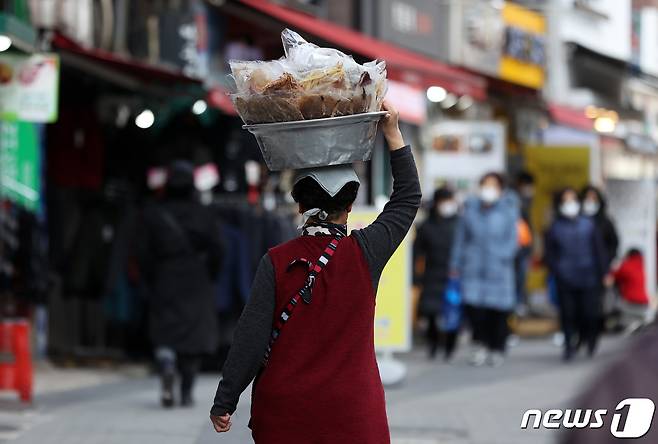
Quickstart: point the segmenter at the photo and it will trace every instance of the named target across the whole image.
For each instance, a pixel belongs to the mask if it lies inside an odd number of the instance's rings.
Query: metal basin
[[[273,171],[335,165],[370,160],[376,136],[378,120],[387,112],[381,111],[337,117],[287,122],[245,125],[242,127],[253,133],[256,138],[268,168]]]

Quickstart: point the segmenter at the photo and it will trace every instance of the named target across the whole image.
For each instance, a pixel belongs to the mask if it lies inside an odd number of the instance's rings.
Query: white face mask
[[[593,216],[597,214],[600,208],[600,203],[596,201],[587,199],[589,200],[584,200],[583,207],[583,211],[585,215],[589,216]]]
[[[480,188],[480,198],[484,203],[491,204],[497,201],[500,197],[500,191],[497,187],[493,186],[484,186]]]
[[[452,200],[448,200],[441,203],[438,207],[438,212],[442,217],[447,218],[451,217],[457,214],[458,210],[458,203]]]
[[[580,209],[580,205],[577,201],[571,200],[561,204],[560,211],[562,215],[568,218],[574,218],[579,215]]]

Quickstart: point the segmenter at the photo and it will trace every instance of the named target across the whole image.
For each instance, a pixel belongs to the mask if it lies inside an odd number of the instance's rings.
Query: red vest
[[[300,303],[274,343],[268,365],[256,383],[253,396],[251,426],[255,443],[260,444],[350,444],[385,444],[390,442],[385,406],[385,399],[374,351],[374,326],[375,296],[367,263],[355,238],[350,236],[341,240],[333,257],[318,276],[314,286],[311,305]],[[307,274],[305,267],[294,267],[287,271],[288,263],[302,257],[315,262],[333,237],[326,236],[303,236],[274,248],[269,252],[274,268],[276,284],[276,301],[275,320],[293,295],[303,287]]]

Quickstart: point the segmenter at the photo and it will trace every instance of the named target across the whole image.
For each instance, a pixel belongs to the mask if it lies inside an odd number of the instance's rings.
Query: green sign
[[[0,196],[11,200],[32,211],[36,211],[39,205],[40,197],[40,157],[38,128],[35,124],[24,122],[14,122],[0,121]]]

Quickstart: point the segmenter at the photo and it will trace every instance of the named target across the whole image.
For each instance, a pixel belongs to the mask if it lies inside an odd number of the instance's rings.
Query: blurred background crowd
[[[414,150],[423,189],[424,206],[413,233],[400,250],[402,265],[381,282],[395,294],[383,296],[377,340],[381,351],[409,351],[412,343],[426,345],[430,357],[452,358],[463,345],[473,366],[501,366],[509,348],[530,337],[550,338],[565,361],[572,361],[579,350],[593,356],[604,332],[630,334],[652,323],[656,290],[656,156],[658,149],[658,1],[646,0],[271,0],[0,0],[0,312],[2,319],[27,318],[31,324],[34,357],[78,366],[103,362],[147,362],[154,356],[153,337],[159,335],[153,297],[177,305],[177,272],[194,281],[206,307],[202,323],[206,344],[181,344],[181,374],[194,374],[197,368],[220,371],[259,260],[269,248],[297,235],[298,215],[290,197],[291,173],[267,171],[254,137],[245,131],[229,97],[228,60],[270,60],[282,56],[280,33],[287,26],[318,45],[338,48],[361,62],[377,58],[387,61],[389,101],[399,110],[403,134]],[[388,157],[380,134],[372,161],[355,165],[361,178],[354,227],[385,204],[391,188]],[[153,273],[162,257],[175,262],[168,273]],[[196,316],[185,302],[180,316]],[[191,240],[180,232],[203,233]],[[157,355],[167,363],[167,349]]]

